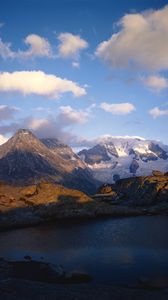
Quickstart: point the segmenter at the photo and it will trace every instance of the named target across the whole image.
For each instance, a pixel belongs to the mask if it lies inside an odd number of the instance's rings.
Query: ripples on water
[[[58,223],[40,226],[32,228],[27,228],[3,232],[0,233],[0,256],[10,259],[23,259],[24,255],[29,255],[34,259],[40,260],[44,256],[44,260],[58,264],[62,264],[66,270],[87,272],[93,276],[95,282],[114,284],[125,282],[131,282],[140,278],[168,278],[168,218],[161,216],[150,216],[146,217],[140,217],[94,220],[90,221]]]

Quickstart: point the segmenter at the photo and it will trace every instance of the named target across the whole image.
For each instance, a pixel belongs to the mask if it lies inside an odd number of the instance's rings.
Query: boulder
[[[98,192],[100,194],[107,194],[112,193],[112,186],[109,184],[103,184],[100,188]]]
[[[153,176],[163,176],[164,175],[161,171],[157,170],[153,170],[152,173]]]
[[[31,185],[33,186],[29,186],[21,190],[21,194],[26,197],[31,197],[37,194],[37,189],[36,185]]]

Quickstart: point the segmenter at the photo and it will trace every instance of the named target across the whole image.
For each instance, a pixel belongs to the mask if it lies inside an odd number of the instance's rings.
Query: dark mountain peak
[[[38,140],[38,139],[30,130],[24,129],[20,129],[14,134],[13,139],[17,140],[15,139],[21,139],[19,140],[23,139],[25,142],[26,138],[27,140],[34,139]]]
[[[12,152],[16,150],[32,152],[38,152],[40,153],[47,150],[45,145],[30,131],[26,129],[21,129],[17,131],[13,137],[12,137],[5,143],[0,146],[0,157],[10,152]]]
[[[85,149],[79,152],[78,155],[82,158],[83,156],[83,160],[87,163],[90,164],[101,163],[101,161],[109,161],[111,160],[111,156],[118,157],[118,154],[116,149],[113,143],[112,142],[108,143],[110,144],[101,142],[102,143],[97,144],[91,148],[87,150],[88,149]]]
[[[97,185],[97,181],[93,178],[91,173],[77,155],[73,152],[71,148],[63,144],[56,139],[46,139],[46,142],[38,139],[31,131],[24,129],[20,129],[16,134],[0,147],[0,180],[15,184],[25,184],[37,182],[41,180],[56,182],[61,184],[88,192],[92,194]]]
[[[89,164],[91,164],[100,163],[103,159],[104,161],[108,161],[110,160],[110,156],[109,158],[106,148],[103,144],[97,144],[93,148],[87,149],[89,150],[85,149],[83,150],[78,153],[79,157],[83,157],[84,155],[84,161]]]
[[[28,135],[32,135],[32,132],[30,130],[26,129],[19,129],[16,133],[15,135],[23,135],[27,134]]]

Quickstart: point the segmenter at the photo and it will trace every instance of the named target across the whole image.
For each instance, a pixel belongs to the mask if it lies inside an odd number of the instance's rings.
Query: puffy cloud
[[[162,116],[168,116],[168,110],[162,110],[157,107],[155,107],[149,111],[150,114],[154,119]]]
[[[39,137],[55,137],[67,143],[73,143],[79,138],[69,131],[73,125],[83,124],[87,122],[91,116],[91,112],[94,106],[93,105],[82,111],[74,109],[70,106],[61,106],[55,118],[50,115],[45,118],[40,118],[28,117],[17,122],[13,122],[8,125],[0,125],[0,133],[3,134],[9,133],[12,134],[21,128],[26,128],[31,130]]]
[[[123,103],[111,104],[106,102],[102,102],[100,105],[100,108],[107,112],[108,112],[114,115],[125,115],[130,113],[135,110],[135,108],[133,104],[129,103]]]
[[[47,97],[54,98],[58,98],[61,94],[65,93],[70,92],[76,97],[82,96],[86,94],[85,88],[81,87],[75,82],[65,79],[56,76],[51,74],[47,74],[41,71],[17,71],[12,73],[4,72],[0,73],[0,92],[18,92],[24,95],[34,94]]]
[[[168,6],[166,6],[162,9],[158,10],[152,10],[141,13],[131,14],[127,14],[120,20],[119,24],[121,28],[119,32],[112,35],[110,39],[100,43],[96,51],[96,55],[103,60],[108,63],[113,67],[125,67],[129,65],[147,69],[152,70],[164,70],[168,69]]]
[[[141,78],[142,82],[148,87],[151,89],[159,91],[168,87],[168,82],[167,78],[160,76],[156,76],[156,75],[154,76],[150,76],[145,78]]]
[[[67,33],[62,33],[58,35],[58,39],[60,42],[58,49],[59,56],[65,58],[72,58],[78,56],[79,52],[82,50],[87,48],[88,47],[88,43],[78,35],[74,35],[70,33],[66,32]]]
[[[85,110],[76,110],[74,109],[70,106],[61,106],[60,108],[60,112],[58,117],[61,122],[66,126],[73,124],[82,124],[87,122],[89,117],[89,113],[88,110],[84,111]]]
[[[0,106],[0,121],[9,120],[13,118],[15,113],[16,112],[20,110],[19,108],[13,106],[1,105]]]
[[[13,51],[11,48],[11,43],[6,43],[1,40],[3,39],[0,39],[0,55],[3,59],[12,58],[12,59],[16,58],[20,59],[21,58],[28,58],[43,57],[47,57],[51,58],[54,57],[54,56],[52,52],[52,48],[48,40],[36,34],[30,34],[25,38],[24,42],[28,47],[28,49],[24,51],[19,50],[17,51]]]
[[[46,137],[50,138],[50,137],[54,138],[54,137],[59,139],[67,143],[68,143],[75,138],[75,135],[65,130],[66,128],[66,126],[62,122],[61,124],[59,118],[54,118],[50,116],[45,119],[44,118],[38,119],[33,118],[31,117],[24,120],[23,124],[21,124],[20,123],[19,128],[27,128],[33,131],[38,137],[42,138],[46,138]]]
[[[53,56],[52,51],[51,45],[50,44],[47,39],[46,39],[35,34],[31,34],[26,37],[24,41],[27,46],[28,44],[29,48],[27,51],[19,51],[17,55],[19,56],[28,57],[51,57]]]
[[[24,40],[25,45],[28,47],[25,51],[19,49],[16,51],[12,51],[12,46],[10,42],[4,42],[0,37],[0,56],[4,59],[10,58],[13,59],[22,59],[40,57],[57,58],[55,57],[69,58],[73,58],[77,59],[79,55],[80,52],[88,47],[88,43],[78,35],[74,35],[70,33],[61,33],[58,37],[59,42],[58,49],[58,55],[54,55],[53,52],[52,47],[50,43],[47,39],[36,34],[29,34]],[[79,63],[78,61],[74,61],[72,65],[74,66],[72,67],[79,67]]]
[[[51,116],[44,118],[37,119],[33,118],[27,118],[24,122],[23,126],[33,130],[37,135],[42,136],[52,135],[53,136],[63,135],[63,137],[65,132],[64,130],[69,127],[73,125],[82,124],[86,123],[89,119],[90,115],[90,111],[89,108],[88,108],[84,110],[78,110],[74,109],[70,106],[59,106],[59,111],[56,117],[54,118]],[[68,134],[66,131],[66,135]]]

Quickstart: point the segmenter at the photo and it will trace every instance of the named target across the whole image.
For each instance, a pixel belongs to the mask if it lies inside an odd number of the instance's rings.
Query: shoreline
[[[138,279],[134,282],[127,284],[120,283],[116,284],[112,284],[96,283],[89,274],[74,273],[68,273],[61,267],[44,262],[38,261],[34,261],[29,257],[23,261],[6,261],[0,257],[0,298],[10,300],[23,299],[27,300],[34,299],[41,299],[45,300],[49,299],[70,300],[74,299],[93,300],[107,300],[111,299],[116,300],[135,299],[139,300],[143,299],[150,300],[155,300],[159,299],[166,300],[168,299],[168,287],[164,281],[157,284],[149,279],[142,280]]]
[[[38,214],[38,209],[35,214],[31,212],[32,208],[27,208],[23,214],[14,214],[9,212],[5,215],[3,220],[0,220],[0,232],[7,230],[15,230],[15,229],[31,227],[49,224],[54,222],[55,223],[68,222],[77,221],[77,222],[90,220],[118,218],[132,217],[145,216],[160,216],[158,215],[168,216],[168,207],[162,207],[154,206],[146,208],[142,207],[132,207],[124,205],[111,205],[108,203],[90,203],[88,204],[81,204],[77,206],[61,206],[61,208],[57,205],[51,207],[52,212],[48,213],[49,205],[46,209],[45,214]]]

